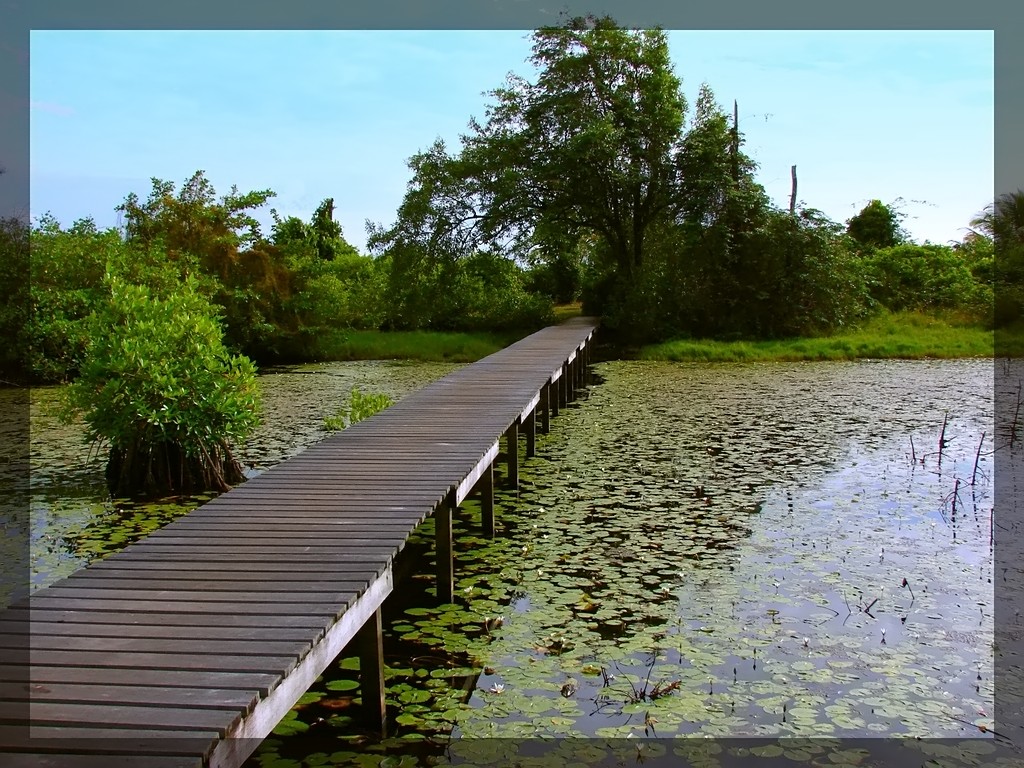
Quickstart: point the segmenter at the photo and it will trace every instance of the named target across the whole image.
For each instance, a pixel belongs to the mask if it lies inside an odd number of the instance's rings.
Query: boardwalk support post
[[[386,711],[381,611],[379,606],[356,634],[356,638],[360,663],[360,690],[364,715],[368,724],[383,738],[387,736],[386,731],[387,716]]]
[[[526,442],[526,457],[533,457],[536,452],[536,407],[528,415],[525,422]]]
[[[437,596],[440,603],[453,603],[454,589],[452,527],[452,517],[456,504],[453,490],[440,505],[435,514],[435,553],[437,573]]]
[[[541,427],[543,433],[548,434],[550,430],[550,417],[551,385],[549,381],[541,389],[539,406],[541,409],[542,422]]]
[[[510,426],[505,434],[507,441],[507,452],[506,456],[507,460],[508,476],[509,482],[512,487],[517,489],[519,484],[518,469],[518,442],[519,422],[517,418]]]
[[[494,475],[492,462],[487,468],[482,475],[479,482],[481,509],[481,518],[483,533],[487,538],[493,538],[495,533],[494,496]]]

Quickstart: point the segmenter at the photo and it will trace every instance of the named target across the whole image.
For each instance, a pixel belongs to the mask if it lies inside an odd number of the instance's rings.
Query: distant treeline
[[[777,209],[754,178],[755,164],[743,151],[738,119],[721,109],[707,84],[701,88],[692,117],[669,60],[666,37],[660,30],[626,31],[610,20],[589,18],[535,31],[532,61],[538,72],[535,82],[513,76],[496,91],[485,122],[472,121],[458,152],[450,153],[440,141],[410,159],[409,187],[391,226],[368,224],[370,254],[360,254],[344,238],[329,198],[306,221],[272,212],[273,226],[264,234],[251,214],[274,197],[270,190],[218,195],[200,170],[178,188],[157,178],[146,201],[131,193],[118,208],[124,225],[100,231],[89,218],[64,227],[49,215],[30,224],[8,219],[0,226],[1,284],[8,300],[0,312],[6,380],[59,381],[75,377],[85,360],[91,316],[110,303],[114,284],[144,286],[158,296],[170,296],[187,282],[219,319],[227,348],[262,362],[313,359],[324,335],[348,329],[475,331],[527,331],[551,322],[553,305],[582,299],[586,312],[600,315],[609,336],[627,345],[690,337],[762,339],[825,334],[849,327],[882,309],[943,309],[986,327],[1017,321],[1024,312],[1024,193],[1003,196],[978,215],[964,241],[950,245],[913,244],[902,228],[898,204],[873,200],[848,222],[838,223],[802,204]]]

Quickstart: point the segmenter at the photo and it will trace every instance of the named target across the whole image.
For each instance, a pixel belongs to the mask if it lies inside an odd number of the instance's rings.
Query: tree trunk
[[[790,206],[789,210],[791,215],[795,215],[795,208],[797,196],[797,180],[796,165],[791,165],[791,175],[792,181],[790,201]]]

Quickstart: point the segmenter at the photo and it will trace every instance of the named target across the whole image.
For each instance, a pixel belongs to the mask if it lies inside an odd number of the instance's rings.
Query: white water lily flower
[[[487,690],[491,693],[496,694],[501,694],[504,690],[504,685],[502,684],[495,683]]]

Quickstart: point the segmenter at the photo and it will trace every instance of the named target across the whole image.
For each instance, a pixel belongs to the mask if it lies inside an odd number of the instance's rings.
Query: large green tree
[[[296,319],[287,311],[286,304],[291,292],[290,275],[279,248],[262,237],[259,224],[250,211],[264,205],[275,194],[268,189],[241,193],[235,185],[228,194],[219,196],[201,169],[188,179],[176,193],[174,183],[154,178],[149,198],[142,203],[133,192],[115,209],[123,214],[127,242],[143,249],[159,245],[171,261],[180,259],[186,254],[193,256],[204,273],[216,279],[218,285],[212,299],[221,308],[226,344],[257,358],[274,357],[295,329]]]
[[[504,87],[491,92],[495,100],[484,122],[471,122],[472,133],[464,139],[464,159],[479,186],[477,191],[484,205],[483,229],[489,239],[509,242],[513,247],[530,248],[537,227],[558,227],[568,233],[589,232],[599,235],[606,245],[606,253],[626,279],[642,266],[651,226],[673,212],[678,202],[676,164],[687,105],[671,63],[665,33],[658,29],[633,31],[620,28],[609,18],[574,18],[562,26],[536,30],[530,63],[539,71],[535,81],[510,74]]]
[[[847,222],[847,232],[856,242],[868,248],[888,248],[906,241],[906,236],[901,227],[901,216],[893,207],[876,199],[871,201]]]

